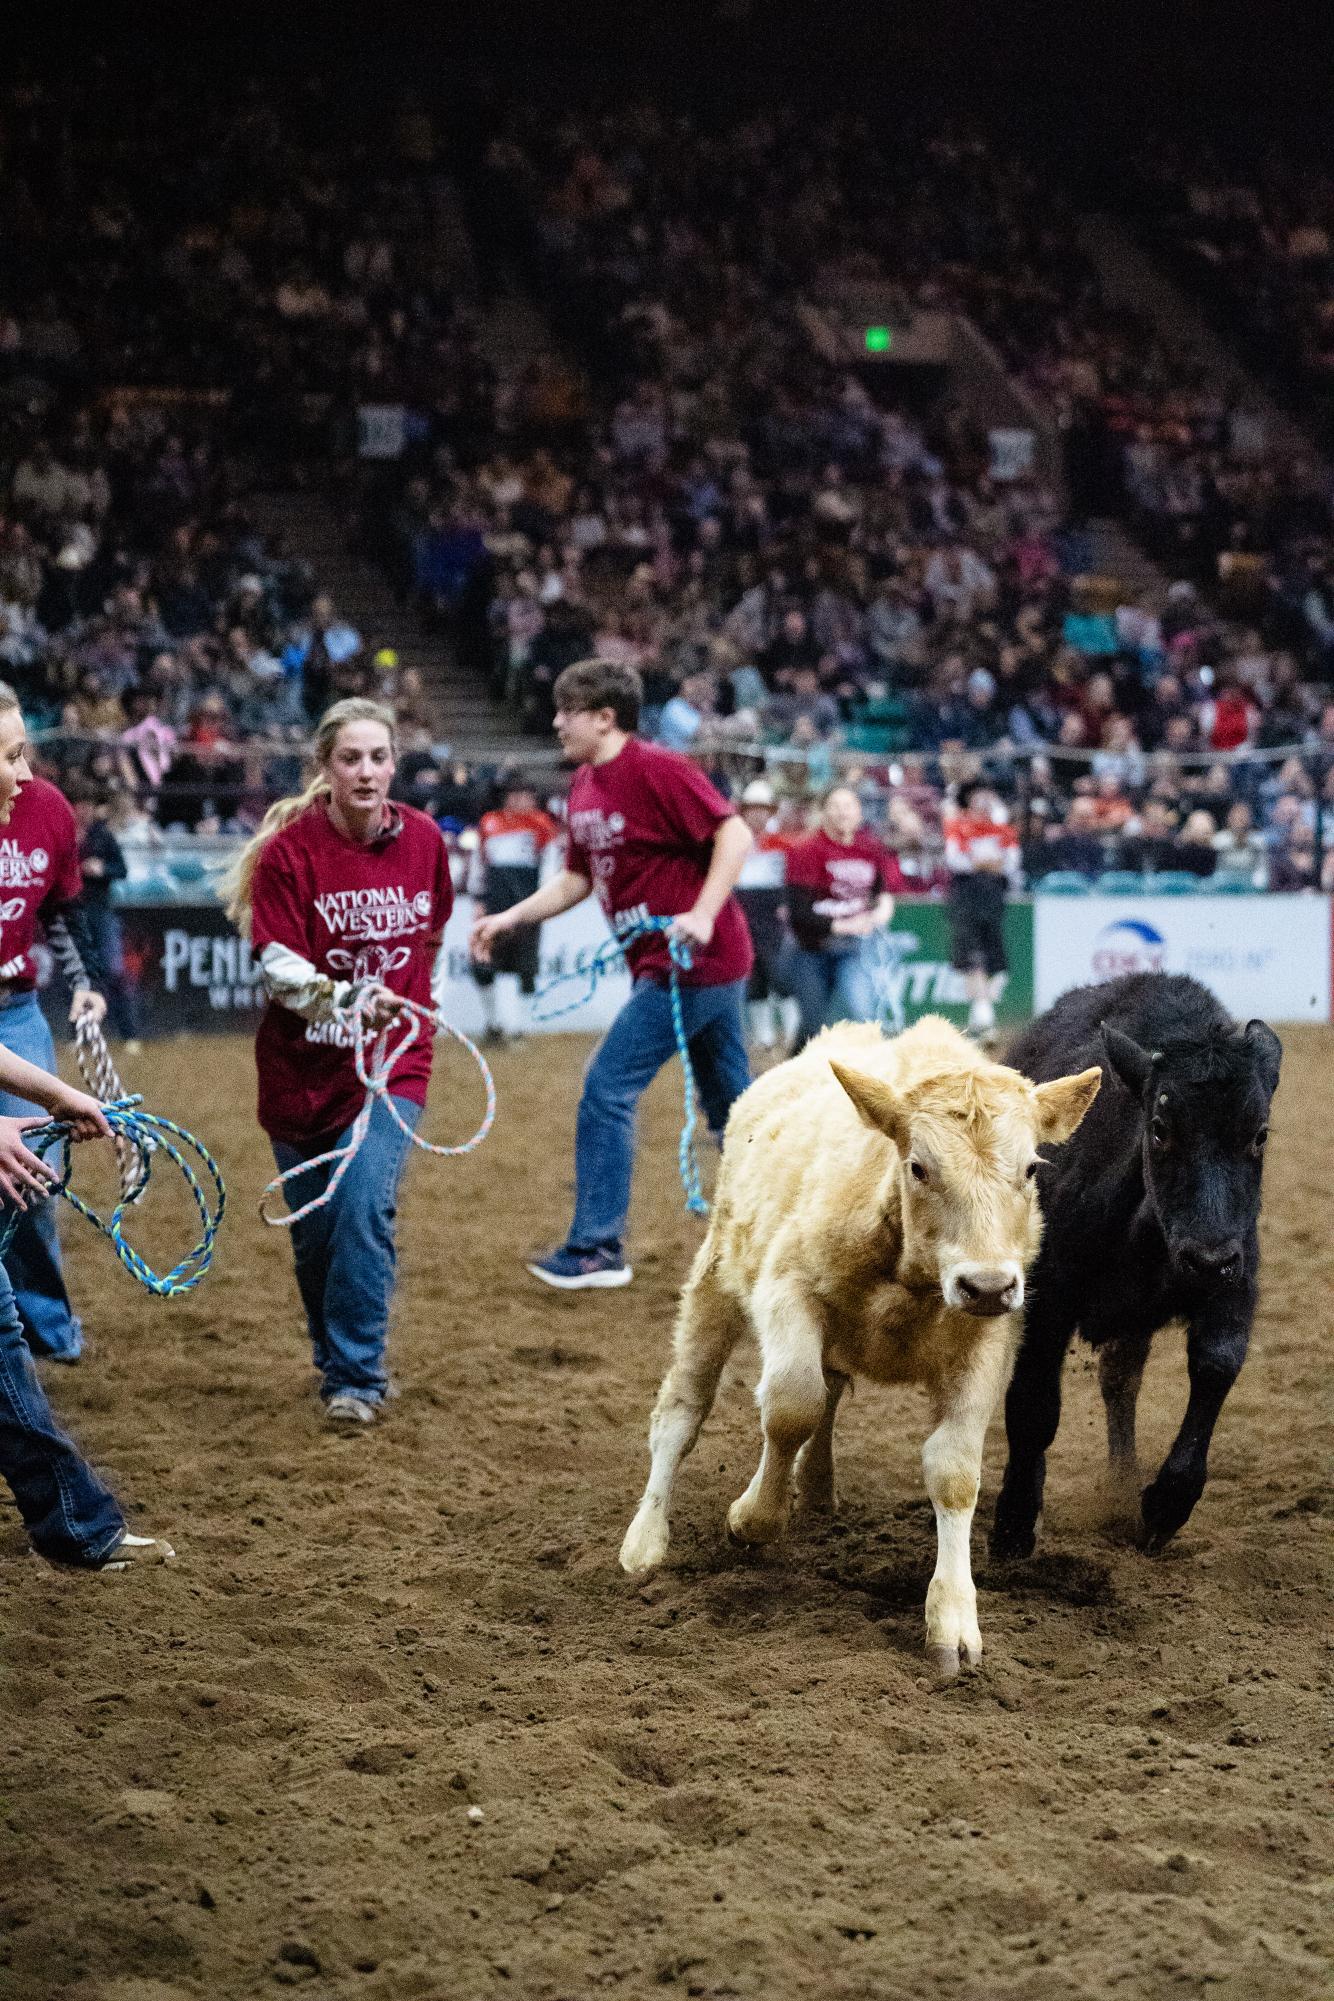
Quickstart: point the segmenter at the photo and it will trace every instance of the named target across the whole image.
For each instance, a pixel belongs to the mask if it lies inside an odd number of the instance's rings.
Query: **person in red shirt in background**
[[[427,814],[388,799],[395,768],[394,717],[380,704],[354,696],[331,706],[316,731],[317,776],[301,795],[274,804],[225,885],[229,914],[251,941],[268,998],[256,1039],[260,1119],[282,1173],[346,1143],[365,1096],[355,1068],[349,1002],[368,993],[367,1028],[379,1029],[397,1017],[402,998],[429,1007],[433,968],[454,897],[443,834]],[[291,1228],[295,1264],[326,1416],[336,1425],[373,1423],[388,1393],[386,1344],[395,1273],[394,1226],[398,1185],[410,1142],[377,1098],[365,1138],[331,1201]],[[389,1085],[394,1106],[409,1128],[419,1121],[432,1067],[433,1037],[425,1028],[400,1057]],[[334,1168],[328,1163],[288,1183],[289,1206],[295,1210],[325,1192]]]
[[[561,837],[560,825],[538,806],[536,792],[522,777],[512,777],[505,787],[500,808],[481,815],[469,875],[469,886],[487,914],[497,914],[538,890],[544,856]],[[473,959],[472,972],[481,994],[489,1039],[517,1037],[525,1030],[518,997],[532,998],[538,976],[540,932],[536,926],[500,937],[488,963]]]
[[[754,844],[744,860],[735,893],[746,919],[755,955],[747,993],[750,1034],[754,1046],[768,1050],[779,1044],[785,1049],[793,1045],[799,1029],[799,1008],[788,992],[784,969],[791,944],[786,911],[787,856],[801,835],[780,830],[775,811],[775,795],[767,780],[757,779],[746,785],[740,799],[741,816],[752,835]]]
[[[672,919],[671,935],[690,950],[692,963],[679,982],[689,1052],[710,1130],[720,1142],[731,1105],[751,1081],[740,1012],[753,955],[744,917],[731,892],[752,842],[745,824],[698,768],[680,754],[643,743],[635,734],[642,700],[641,678],[631,666],[590,659],[567,667],[554,682],[555,729],[566,755],[580,762],[569,796],[567,862],[561,874],[508,910],[483,916],[473,927],[472,950],[484,962],[507,932],[554,917],[595,893],[614,933],[624,933],[649,915]],[[627,945],[632,994],[595,1053],[585,1078],[576,1127],[576,1207],[568,1238],[560,1249],[527,1265],[534,1277],[559,1289],[620,1288],[634,1277],[623,1250],[633,1171],[635,1114],[639,1098],[677,1048],[668,985],[671,962],[667,934],[656,932]]]
[[[1231,670],[1224,668],[1219,671],[1216,693],[1211,701],[1205,704],[1201,716],[1201,729],[1211,749],[1222,752],[1233,751],[1244,747],[1250,740],[1259,720],[1259,712]]]
[[[1018,836],[994,790],[983,781],[961,786],[957,806],[943,815],[947,865],[952,875],[948,903],[951,932],[951,964],[963,974],[970,1007],[968,1030],[980,1036],[989,1035],[995,1026],[995,1006],[1003,990],[1009,968],[1002,931],[1007,884],[1017,887],[1022,867]]]
[[[851,786],[832,787],[822,804],[819,828],[790,849],[787,868],[787,906],[794,942],[785,967],[787,982],[800,1007],[800,1047],[821,1029],[834,1002],[840,1019],[873,1021],[878,1013],[875,977],[875,936],[889,924],[894,912],[894,894],[905,886],[897,859],[878,839],[863,828],[861,801]]]

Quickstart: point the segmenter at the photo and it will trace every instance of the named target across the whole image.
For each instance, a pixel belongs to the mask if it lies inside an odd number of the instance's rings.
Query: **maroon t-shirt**
[[[426,814],[407,806],[393,807],[386,833],[365,846],[339,834],[319,800],[269,840],[259,855],[252,886],[252,949],[257,959],[270,942],[284,945],[339,982],[372,979],[424,1006],[431,1005],[431,980],[437,946],[454,901],[447,852],[439,827]],[[271,1000],[261,1019],[256,1043],[260,1124],[271,1137],[297,1145],[341,1130],[354,1120],[365,1095],[356,1075],[350,1028],[311,1022]],[[434,1040],[425,1025],[390,1078],[392,1093],[423,1105],[431,1070]]]
[[[589,879],[613,931],[619,933],[644,916],[676,917],[693,908],[711,865],[713,835],[734,810],[698,768],[680,754],[631,739],[607,764],[580,766],[569,794],[569,868]],[[683,982],[695,986],[724,985],[747,977],[754,957],[741,906],[730,896],[720,912],[708,947],[691,947],[692,965]],[[627,956],[633,976],[666,981],[671,963],[665,936],[658,934],[629,946]]]
[[[821,829],[795,844],[787,857],[787,888],[807,892],[805,899],[793,899],[793,922],[800,943],[815,949],[828,935],[828,925],[835,919],[864,914],[872,909],[882,893],[896,894],[904,888],[904,879],[896,857],[874,836],[859,828],[848,844],[838,842]],[[820,922],[808,931],[798,914],[802,904]]]
[[[56,787],[42,778],[33,778],[20,790],[7,825],[0,827],[0,979],[19,989],[32,989],[37,982],[31,952],[41,907],[48,902],[62,904],[76,899],[84,888],[78,850],[78,831],[73,809]]]

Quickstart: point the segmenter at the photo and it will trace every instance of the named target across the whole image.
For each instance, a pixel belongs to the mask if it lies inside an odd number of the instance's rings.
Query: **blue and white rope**
[[[365,1139],[377,1098],[414,1147],[437,1157],[452,1158],[469,1154],[487,1138],[496,1114],[495,1082],[486,1060],[471,1039],[431,1009],[401,997],[395,1023],[387,1026],[372,1040],[365,1023],[365,1013],[374,997],[370,988],[353,995],[348,1009],[356,1074],[366,1094],[345,1144],[300,1163],[269,1181],[259,1200],[261,1220],[273,1227],[290,1228],[330,1202]],[[482,1123],[468,1140],[451,1147],[424,1141],[403,1119],[391,1098],[391,1074],[411,1046],[416,1042],[424,1027],[454,1039],[473,1057],[483,1079],[486,1101]],[[274,1216],[264,1205],[291,1180],[332,1163],[335,1169],[323,1190],[301,1207]],[[402,1032],[394,1040],[391,1029],[400,1024]]]
[[[532,1012],[534,1021],[551,1021],[576,1012],[592,1000],[602,979],[625,963],[626,948],[641,937],[670,933],[674,918],[653,915],[630,923],[588,955],[580,953],[571,972],[558,974],[544,982],[535,995]],[[668,986],[674,1037],[683,1072],[683,1122],[678,1147],[678,1167],[688,1212],[707,1217],[710,1208],[704,1196],[695,1145],[698,1093],[685,1030],[680,974],[691,969],[690,947],[668,934],[667,940],[670,959]],[[573,981],[581,981],[584,989],[573,999],[557,1007],[542,1007],[547,996]]]
[[[897,977],[905,961],[916,948],[918,941],[913,934],[880,927],[870,934],[871,954],[871,975],[882,1025],[887,1022],[892,1033],[899,1034],[907,1024],[903,1003],[903,991]]]
[[[133,1182],[106,1220],[69,1187],[72,1165],[72,1136],[69,1124],[55,1119],[24,1132],[24,1145],[41,1156],[57,1145],[61,1152],[60,1177],[51,1194],[59,1195],[109,1239],[119,1260],[145,1289],[160,1297],[178,1296],[195,1289],[211,1266],[214,1242],[225,1211],[226,1187],[216,1161],[199,1139],[170,1120],[135,1109],[143,1102],[139,1096],[130,1096],[101,1107],[114,1136],[133,1150],[137,1164]],[[195,1247],[166,1274],[158,1275],[122,1235],[122,1219],[127,1209],[138,1201],[148,1184],[153,1157],[158,1151],[170,1158],[181,1171],[203,1225],[203,1235]],[[7,1249],[21,1212],[10,1207],[0,1219],[0,1260]],[[217,1206],[211,1210],[202,1181],[180,1147],[193,1154],[213,1188]]]

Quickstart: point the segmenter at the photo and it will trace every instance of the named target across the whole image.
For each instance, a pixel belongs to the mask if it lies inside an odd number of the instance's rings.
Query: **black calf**
[[[1209,1444],[1219,1412],[1245,1358],[1256,1300],[1262,1161],[1271,1098],[1278,1082],[1282,1047],[1263,1021],[1239,1027],[1206,989],[1185,976],[1139,975],[1069,993],[1020,1035],[1005,1060],[1038,1082],[1102,1062],[1107,1080],[1080,1128],[1041,1172],[1044,1241],[1030,1280],[1024,1334],[1006,1404],[1009,1461],[993,1519],[992,1552],[999,1557],[1024,1557],[1033,1550],[1045,1479],[1045,1455],[1059,1425],[1061,1365],[1075,1330],[1098,1349],[1112,1467],[1136,1475],[1134,1410],[1153,1333],[1173,1319],[1186,1319],[1190,1394],[1185,1419],[1164,1464],[1140,1497],[1145,1543],[1156,1551],[1184,1524],[1204,1489]]]

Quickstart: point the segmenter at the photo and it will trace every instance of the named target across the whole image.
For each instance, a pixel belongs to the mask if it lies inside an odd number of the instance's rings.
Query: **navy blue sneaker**
[[[612,1289],[626,1286],[632,1281],[633,1271],[619,1251],[608,1247],[585,1250],[566,1247],[558,1250],[543,1259],[529,1262],[526,1269],[544,1283],[557,1289]]]

